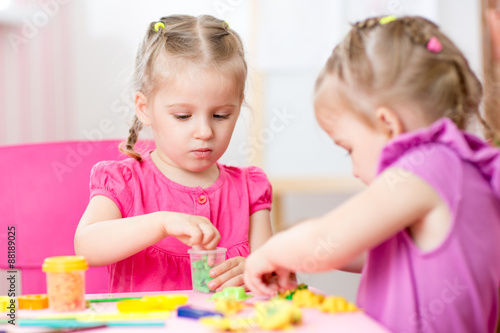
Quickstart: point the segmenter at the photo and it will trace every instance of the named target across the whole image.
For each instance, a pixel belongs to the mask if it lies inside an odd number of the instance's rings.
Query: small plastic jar
[[[50,257],[45,259],[41,270],[46,273],[47,283],[47,292],[49,300],[49,308],[53,311],[62,312],[83,310],[86,308],[85,293],[85,272],[88,268],[88,264],[83,256],[62,256],[58,257]]]
[[[199,250],[189,249],[188,252],[190,256],[192,282],[193,290],[204,292],[207,293],[215,291],[209,289],[208,284],[213,278],[210,277],[209,272],[212,268],[220,264],[225,261],[226,252],[226,248],[218,248],[214,250]]]

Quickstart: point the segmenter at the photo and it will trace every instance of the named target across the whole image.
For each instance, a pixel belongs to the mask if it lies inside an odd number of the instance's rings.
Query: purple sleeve
[[[248,167],[248,187],[250,203],[250,215],[260,210],[267,209],[271,210],[272,196],[272,188],[270,183],[268,179],[263,170],[257,167]]]
[[[131,206],[133,191],[130,180],[132,176],[131,170],[118,161],[105,161],[97,163],[92,169],[90,177],[90,198],[99,195],[106,196],[114,202],[120,210],[122,217],[126,217]]]
[[[442,144],[426,144],[411,149],[407,151],[394,163],[389,167],[403,169],[416,175],[433,187],[440,196],[448,205],[451,211],[456,211],[457,203],[460,198],[460,190],[462,187],[463,162],[452,149]],[[404,186],[404,178],[408,175],[402,172],[393,179],[394,186]]]

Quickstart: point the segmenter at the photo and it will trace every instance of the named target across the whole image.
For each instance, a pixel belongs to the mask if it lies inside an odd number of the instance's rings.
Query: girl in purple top
[[[271,236],[270,216],[271,186],[262,170],[255,167],[235,167],[223,165],[217,162],[228,146],[243,102],[247,70],[242,43],[237,33],[228,27],[227,23],[211,16],[198,17],[173,15],[151,23],[137,54],[134,79],[136,117],[123,151],[131,157],[121,161],[108,161],[99,163],[93,168],[90,181],[91,199],[78,227],[75,237],[75,252],[86,257],[91,266],[108,265],[110,292],[119,292],[191,289],[191,275],[188,248],[213,249],[218,246],[227,248],[227,261],[211,269],[209,273],[214,278],[207,286],[212,289],[243,285],[245,258]],[[151,127],[156,147],[142,155],[133,150],[142,126]]]
[[[344,269],[363,273],[357,303],[368,314],[394,332],[494,332],[498,317],[500,268],[500,151],[479,138],[462,131],[474,116],[480,119],[492,139],[500,134],[482,120],[478,110],[482,93],[481,85],[459,50],[432,22],[420,17],[385,17],[368,19],[355,24],[344,40],[335,48],[316,84],[315,109],[317,120],[334,142],[347,150],[351,157],[354,175],[362,180],[368,187],[325,216],[308,221],[275,236],[248,258],[245,273],[245,283],[254,292],[271,295],[277,290],[294,287],[291,272]],[[268,278],[274,272],[278,278]]]

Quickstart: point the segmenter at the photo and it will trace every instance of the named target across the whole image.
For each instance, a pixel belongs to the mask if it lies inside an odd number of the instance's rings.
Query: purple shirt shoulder
[[[451,213],[451,228],[445,240],[435,249],[424,252],[418,248],[407,231],[403,230],[381,244],[370,250],[363,270],[357,302],[367,313],[394,332],[493,332],[498,318],[498,288],[500,280],[500,194],[500,151],[474,136],[458,130],[451,120],[444,118],[433,123],[430,127],[401,135],[387,144],[382,153],[379,163],[378,174],[391,167],[399,168],[402,172],[389,180],[392,187],[404,186],[404,177],[409,172],[418,176],[432,186],[448,206]]]

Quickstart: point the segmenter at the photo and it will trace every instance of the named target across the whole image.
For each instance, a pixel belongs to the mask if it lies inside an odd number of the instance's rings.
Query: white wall
[[[249,150],[263,152],[266,170],[271,176],[346,175],[350,173],[350,162],[343,150],[336,148],[316,124],[312,108],[313,86],[317,75],[333,48],[349,28],[348,24],[372,15],[397,14],[420,14],[437,21],[469,58],[472,68],[480,74],[481,62],[479,7],[478,1],[424,0],[420,1],[398,0],[308,1],[304,0],[230,1],[143,1],[139,7],[131,0],[110,0],[106,1],[88,0],[74,3],[75,40],[74,51],[74,75],[76,122],[75,136],[81,139],[103,137],[125,138],[134,110],[126,90],[137,46],[149,22],[162,16],[177,13],[197,15],[208,13],[226,19],[243,38],[251,71],[256,68],[264,74],[264,101],[265,123],[255,146],[250,150],[248,141],[254,110],[245,109],[223,162],[247,164]],[[257,2],[257,24],[253,25],[251,14]],[[251,80],[248,85],[249,90],[256,88]],[[255,48],[251,41],[255,36],[258,41]],[[252,108],[253,99],[247,101]]]

